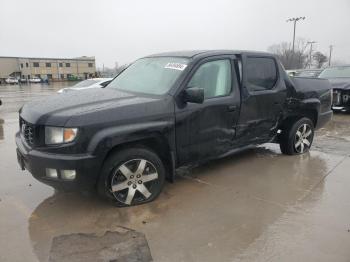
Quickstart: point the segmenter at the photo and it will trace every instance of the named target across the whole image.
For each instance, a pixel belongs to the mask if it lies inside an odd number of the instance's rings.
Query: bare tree
[[[307,58],[308,56],[306,50],[307,45],[307,41],[303,39],[298,39],[296,42],[294,54],[291,48],[290,43],[284,42],[270,46],[268,49],[268,51],[277,55],[282,63],[286,69],[297,69],[304,68],[307,62]]]
[[[120,66],[116,69],[116,74],[118,74],[128,67],[130,64],[124,64]]]
[[[313,54],[313,59],[316,63],[317,68],[321,68],[324,64],[325,63],[328,61],[328,57],[322,53],[318,51]]]

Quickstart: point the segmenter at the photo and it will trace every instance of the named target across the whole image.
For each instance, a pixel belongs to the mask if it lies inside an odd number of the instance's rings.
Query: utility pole
[[[329,48],[329,61],[328,66],[331,66],[331,62],[333,47],[333,45],[330,45]]]
[[[288,22],[293,22],[294,24],[293,35],[292,50],[292,54],[294,54],[295,48],[294,50],[295,46],[295,39],[296,27],[296,23],[301,20],[303,20],[306,18],[304,17],[293,17],[295,18],[290,18],[285,21]]]
[[[312,62],[312,48],[314,43],[318,43],[315,41],[310,41],[306,43],[309,44],[310,44],[310,48],[309,59],[309,68],[311,68]]]

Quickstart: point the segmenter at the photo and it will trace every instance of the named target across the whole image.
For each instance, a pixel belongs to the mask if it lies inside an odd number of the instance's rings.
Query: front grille
[[[20,126],[21,134],[27,143],[28,145],[33,146],[35,145],[35,125],[31,124],[26,121],[22,119],[20,119]]]

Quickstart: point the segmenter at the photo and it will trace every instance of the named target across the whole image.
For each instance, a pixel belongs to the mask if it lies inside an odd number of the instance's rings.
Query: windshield
[[[114,88],[122,90],[142,93],[159,95],[164,94],[169,91],[172,86],[181,74],[183,70],[187,67],[188,59],[175,57],[155,57],[151,58],[144,58],[138,60],[127,68],[110,83],[106,88]]]
[[[326,69],[318,76],[321,78],[350,78],[350,66],[340,66],[338,67],[334,67]]]
[[[99,80],[84,80],[84,81],[77,83],[79,84],[74,85],[74,87],[87,87],[99,82]]]

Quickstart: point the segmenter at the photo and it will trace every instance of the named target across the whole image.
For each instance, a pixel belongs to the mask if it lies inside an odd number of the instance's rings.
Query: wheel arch
[[[112,153],[123,148],[133,146],[139,146],[147,148],[156,152],[159,156],[167,169],[167,176],[168,180],[173,181],[175,172],[176,162],[176,151],[175,138],[174,119],[165,119],[163,120],[159,120],[147,122],[139,122],[109,127],[99,131],[91,138],[87,147],[87,151],[91,154],[101,156],[101,166],[100,171],[105,161],[110,155]]]
[[[313,123],[314,127],[316,128],[318,121],[319,112],[320,108],[320,101],[317,99],[308,99],[301,101],[298,108],[296,110],[295,108],[289,112],[288,116],[283,120],[280,126],[280,129],[282,129],[294,122],[297,121],[302,118],[305,117],[309,118]]]
[[[109,156],[117,152],[126,148],[136,147],[143,148],[150,150],[156,153],[162,161],[165,167],[166,171],[166,177],[170,182],[174,182],[175,168],[175,153],[172,148],[167,138],[159,134],[155,134],[145,137],[144,136],[140,137],[135,137],[113,145],[106,151],[101,166],[103,166],[103,164]]]

